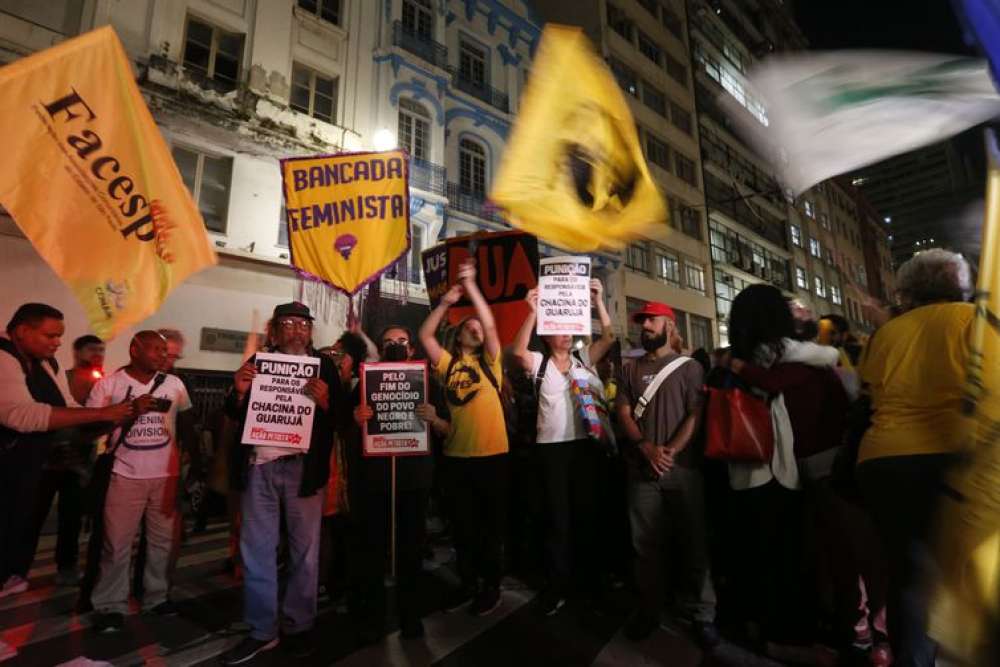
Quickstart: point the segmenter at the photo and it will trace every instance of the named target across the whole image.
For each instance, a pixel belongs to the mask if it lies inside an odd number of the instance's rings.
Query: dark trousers
[[[360,625],[379,628],[384,621],[386,607],[384,589],[384,577],[390,566],[390,497],[386,489],[358,489],[356,484],[349,487],[351,495],[350,510],[350,552],[348,566],[351,576],[349,603],[355,622]],[[399,616],[402,621],[419,619],[421,615],[418,591],[426,529],[426,517],[429,489],[397,490],[396,505],[396,588]]]
[[[776,480],[762,486],[733,492],[732,496],[738,536],[732,546],[740,551],[735,568],[735,602],[743,619],[760,624],[765,638],[774,641],[801,641],[809,637],[810,629],[806,611],[809,595],[803,587],[807,579],[803,571],[805,564],[802,534],[802,493],[784,488]]]
[[[550,586],[562,594],[570,589],[575,568],[579,581],[596,591],[600,583],[600,566],[602,562],[599,534],[603,532],[600,520],[599,467],[602,459],[595,446],[586,440],[558,443],[541,443],[536,446],[535,452],[540,466],[544,500],[546,565]]]
[[[79,540],[82,527],[83,507],[83,492],[80,475],[76,470],[43,470],[39,482],[34,518],[34,538],[31,548],[32,555],[36,554],[38,541],[56,495],[58,494],[57,516],[58,524],[56,551],[56,563],[59,571],[75,571],[78,565],[79,547]]]
[[[33,513],[39,481],[42,475],[42,468],[50,450],[47,443],[29,439],[0,452],[0,586],[11,576],[27,577],[34,554],[34,539],[35,525]]]
[[[454,531],[459,573],[464,588],[475,590],[481,577],[486,588],[499,588],[502,571],[509,474],[507,454],[485,457],[445,457],[443,464],[446,472],[454,510]]]
[[[942,454],[888,457],[868,460],[857,466],[857,477],[865,502],[881,538],[888,562],[889,572],[887,607],[888,630],[895,657],[894,664],[903,667],[933,665],[937,648],[927,634],[929,590],[934,571],[933,559],[929,542],[931,525],[946,474],[955,461],[955,456]]]

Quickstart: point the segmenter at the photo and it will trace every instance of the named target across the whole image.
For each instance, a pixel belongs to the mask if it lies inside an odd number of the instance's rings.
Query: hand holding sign
[[[257,373],[256,366],[252,361],[247,361],[236,372],[234,378],[234,389],[239,397],[243,397],[250,390],[253,380]]]
[[[533,288],[528,291],[525,299],[534,314],[537,314],[538,308],[538,288]]]
[[[442,296],[441,301],[448,306],[452,306],[460,300],[464,293],[464,289],[459,283],[450,287],[446,293]]]
[[[307,382],[303,389],[303,393],[310,398],[312,398],[319,407],[325,411],[329,411],[329,388],[324,380],[317,378],[313,378]]]

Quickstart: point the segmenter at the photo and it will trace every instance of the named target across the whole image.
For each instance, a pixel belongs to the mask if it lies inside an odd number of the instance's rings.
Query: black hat
[[[273,319],[291,316],[300,317],[311,321],[314,319],[311,314],[310,309],[303,303],[296,301],[276,306],[273,313]]]

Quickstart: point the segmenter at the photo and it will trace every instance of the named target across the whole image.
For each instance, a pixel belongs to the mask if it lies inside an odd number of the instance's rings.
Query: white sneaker
[[[12,646],[1,639],[0,640],[0,662],[12,659],[18,655],[18,651]]]
[[[0,590],[0,598],[18,594],[26,592],[29,588],[29,584],[27,580],[17,575],[11,575]]]

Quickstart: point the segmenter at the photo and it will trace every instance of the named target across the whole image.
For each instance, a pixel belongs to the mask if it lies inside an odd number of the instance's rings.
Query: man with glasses
[[[334,409],[339,405],[340,385],[333,361],[315,351],[312,344],[313,318],[308,307],[297,301],[276,306],[270,323],[268,352],[320,359],[320,374],[305,385],[304,393],[317,404],[308,450],[263,446],[238,445],[233,454],[231,469],[233,488],[242,491],[240,549],[244,570],[244,620],[250,627],[250,634],[245,640],[222,656],[222,665],[237,665],[250,661],[260,653],[274,648],[279,642],[279,618],[284,642],[294,657],[307,657],[315,647],[309,636],[316,620],[320,535],[325,485],[329,476],[329,463],[334,434]],[[235,373],[234,386],[227,400],[227,413],[240,423],[238,432],[242,433],[247,414],[251,384],[256,372],[256,359],[252,358]],[[280,608],[277,556],[283,518],[289,549],[287,584]]]
[[[347,458],[349,504],[351,509],[352,563],[352,582],[351,611],[358,626],[359,641],[363,644],[374,643],[382,633],[385,611],[383,583],[389,526],[391,489],[390,459],[386,457],[365,457],[362,452],[361,427],[374,416],[372,405],[360,404],[360,392],[353,393],[355,425],[344,437],[348,449]],[[417,589],[425,540],[426,515],[433,478],[433,456],[396,457],[397,574],[396,589],[402,639],[416,639],[424,635]],[[381,360],[387,362],[413,361],[415,354],[412,335],[406,327],[393,325],[384,330],[379,340]],[[430,426],[432,437],[443,438],[449,433],[450,425],[432,404],[417,407],[416,415]]]

